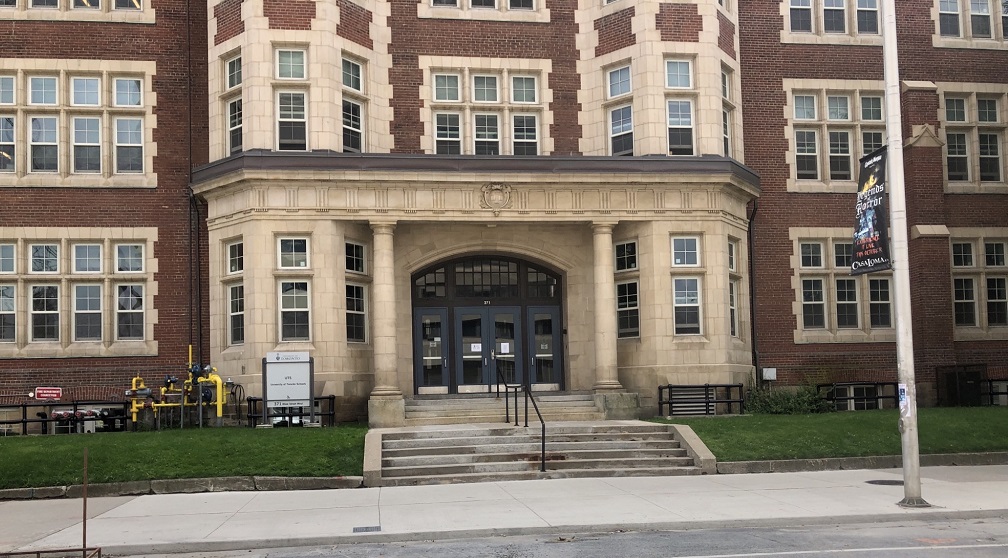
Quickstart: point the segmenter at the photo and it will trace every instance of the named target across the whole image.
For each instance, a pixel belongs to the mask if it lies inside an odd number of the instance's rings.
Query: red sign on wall
[[[62,388],[58,387],[37,387],[34,392],[35,394],[35,398],[41,400],[57,400],[62,398]]]

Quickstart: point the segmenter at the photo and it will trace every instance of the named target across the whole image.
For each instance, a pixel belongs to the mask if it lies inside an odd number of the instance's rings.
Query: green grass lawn
[[[358,476],[362,473],[365,426],[340,426],[329,428],[280,428],[274,429],[218,428],[62,435],[0,437],[0,488],[56,486],[82,483],[83,448],[88,447],[89,483],[143,480],[263,475],[284,476]]]
[[[878,410],[802,415],[761,415],[659,419],[663,421],[689,425],[720,461],[737,461],[780,459],[901,455],[901,437],[897,428],[898,410]],[[1008,451],[1008,407],[976,407],[972,408],[927,408],[918,410],[918,436],[921,454]]]

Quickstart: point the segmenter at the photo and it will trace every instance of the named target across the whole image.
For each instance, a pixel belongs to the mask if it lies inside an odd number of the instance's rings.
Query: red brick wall
[[[636,38],[632,30],[632,19],[635,14],[635,9],[632,7],[606,15],[594,21],[594,27],[598,37],[598,45],[595,50],[595,56],[601,56],[635,44]]]
[[[241,8],[243,0],[224,0],[214,7],[214,16],[217,21],[217,32],[214,38],[214,44],[217,45],[244,32],[245,28],[244,23],[241,18]]]
[[[10,66],[19,58],[62,58],[99,57],[109,60],[153,60],[157,67],[151,81],[158,103],[154,110],[158,125],[151,131],[158,150],[152,165],[157,177],[157,188],[0,188],[0,223],[12,227],[42,226],[59,227],[157,227],[158,236],[153,255],[158,259],[157,292],[147,316],[157,312],[158,320],[153,332],[159,348],[158,355],[115,358],[0,359],[0,394],[24,394],[37,385],[61,386],[70,393],[87,385],[96,390],[110,388],[125,389],[137,372],[152,379],[181,371],[187,360],[187,346],[191,341],[208,356],[209,312],[205,302],[191,306],[189,253],[189,168],[207,163],[207,5],[197,2],[190,4],[191,35],[184,10],[164,0],[153,0],[158,19],[154,25],[94,22],[0,21],[0,50]],[[201,274],[206,282],[206,224],[199,222],[196,233],[201,243]],[[201,314],[203,331],[196,329]]]
[[[269,20],[269,29],[304,30],[311,30],[311,21],[316,17],[316,5],[314,0],[263,0],[263,13]]]
[[[581,107],[576,95],[582,83],[575,67],[578,56],[575,41],[578,28],[573,14],[579,3],[575,0],[548,0],[546,6],[550,11],[550,24],[417,18],[417,0],[391,0],[390,24],[392,40],[390,48],[393,64],[388,74],[393,88],[392,106],[395,114],[390,129],[394,137],[394,153],[419,153],[424,126],[420,118],[419,89],[423,81],[422,71],[418,67],[418,55],[459,55],[480,57],[551,59],[552,71],[548,76],[548,84],[552,88],[553,100],[546,108],[552,112],[554,122],[548,134],[554,139],[554,154],[580,154],[578,140],[582,136],[577,114]]]
[[[762,193],[755,222],[756,340],[760,366],[778,368],[778,378],[788,384],[825,371],[848,380],[895,380],[897,376],[895,343],[837,344],[794,344],[795,318],[791,307],[797,296],[791,286],[789,226],[852,227],[854,194],[810,194],[785,191],[790,169],[786,154],[783,78],[883,80],[881,47],[826,44],[781,44],[780,33],[787,21],[781,17],[779,0],[752,0],[738,3],[746,163],[760,174]],[[919,392],[922,404],[934,403],[935,367],[950,364],[1004,362],[1008,342],[953,342],[952,301],[948,240],[940,236],[910,241],[910,265],[916,377],[922,388]],[[900,77],[905,81],[1008,83],[1008,52],[1001,50],[944,49],[931,46],[934,26],[930,13],[934,3],[929,0],[902,0],[896,4],[899,25]],[[908,225],[1008,226],[1008,195],[948,195],[944,190],[944,169],[940,148],[911,147],[904,151]],[[902,96],[903,134],[908,138],[913,124],[937,124],[937,95],[927,91],[909,91]]]
[[[369,48],[373,48],[373,42],[370,36],[370,25],[373,19],[373,14],[369,11],[347,0],[337,0],[340,22],[337,28],[337,34],[362,46]]]
[[[656,17],[656,25],[661,33],[662,41],[699,42],[699,32],[703,29],[702,18],[698,15],[697,4],[662,4]]]
[[[718,46],[733,59],[736,59],[735,44],[735,25],[722,13],[718,11],[719,31]]]

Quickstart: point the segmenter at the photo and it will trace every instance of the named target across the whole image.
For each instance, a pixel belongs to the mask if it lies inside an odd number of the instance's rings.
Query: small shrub
[[[755,414],[765,414],[788,415],[823,413],[832,411],[829,405],[821,396],[816,388],[811,386],[801,386],[794,389],[751,388],[747,394],[745,402],[746,411]]]

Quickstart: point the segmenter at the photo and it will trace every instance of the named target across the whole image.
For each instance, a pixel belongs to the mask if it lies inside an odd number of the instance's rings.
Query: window
[[[32,273],[59,273],[59,244],[35,244],[30,247],[31,252],[30,269]]]
[[[435,94],[434,101],[455,102],[460,101],[459,80],[459,76],[451,74],[439,74],[434,76]]]
[[[959,12],[958,0],[939,0],[939,31],[941,36],[956,37],[960,37]]]
[[[823,28],[826,33],[846,33],[846,25],[845,4],[848,0],[823,0]]]
[[[227,89],[231,89],[238,86],[242,83],[242,60],[241,55],[228,60],[226,63],[227,85]]]
[[[77,117],[72,119],[73,127],[73,172],[78,173],[99,173],[101,169],[101,152],[100,119],[93,117]]]
[[[143,245],[137,244],[116,245],[116,271],[119,272],[131,273],[144,271],[143,262],[144,264]]]
[[[305,64],[305,51],[301,50],[293,50],[281,49],[277,51],[277,77],[281,79],[306,79]]]
[[[538,133],[537,116],[528,114],[517,114],[513,116],[513,132],[512,130],[513,144],[512,151],[514,155],[538,155]]]
[[[242,272],[244,268],[243,255],[243,242],[235,242],[227,245],[228,269],[228,273],[238,273]]]
[[[790,27],[792,32],[812,32],[812,0],[790,0]]]
[[[58,172],[58,166],[57,117],[33,117],[29,120],[31,124],[30,137],[31,163],[30,171],[35,172]]]
[[[637,246],[635,241],[617,243],[615,247],[615,267],[617,272],[633,270],[637,269]]]
[[[16,323],[15,308],[15,287],[12,285],[6,285],[0,284],[0,342],[13,342],[15,339]]]
[[[116,323],[118,340],[142,340],[144,336],[144,312],[143,285],[118,285],[117,290],[117,300]]]
[[[531,76],[512,76],[512,102],[517,103],[536,103],[538,98],[537,93],[537,89],[536,78]]]
[[[86,284],[74,286],[74,341],[93,341],[102,339],[102,306],[101,285]]]
[[[436,154],[456,155],[461,153],[461,136],[460,115],[456,113],[435,113],[436,127],[436,137],[435,150]]]
[[[979,333],[991,334],[996,328],[1005,335],[1008,331],[1000,328],[1008,327],[1008,269],[1006,265],[1005,254],[1008,241],[1001,239],[975,238],[967,240],[954,239],[951,244],[953,287],[954,322],[957,327],[978,328]],[[962,331],[957,331],[956,340],[960,339]]]
[[[615,97],[630,93],[631,89],[630,76],[630,67],[627,66],[608,71],[609,97]]]
[[[793,93],[794,157],[794,180],[799,181],[816,181],[818,185],[800,185],[796,181],[791,187],[803,191],[833,191],[837,188],[854,188],[856,161],[883,146],[885,128],[882,111],[882,98],[880,94],[853,91],[845,92],[828,92]]]
[[[685,238],[672,238],[673,257],[672,266],[699,266],[699,253],[698,249],[699,239],[687,237]]]
[[[675,335],[701,334],[700,321],[700,291],[698,278],[676,278],[673,280],[674,286],[674,331]]]
[[[58,341],[60,325],[59,287],[55,285],[37,285],[31,287],[31,307],[30,311],[31,321],[31,341]]]
[[[863,34],[879,34],[878,4],[878,0],[857,0],[857,32]]]
[[[850,236],[845,230],[837,229],[833,238],[801,240],[796,243],[798,262],[797,278],[799,307],[798,326],[802,332],[821,332],[821,335],[803,333],[805,342],[852,342],[872,340],[871,334],[886,330],[887,335],[892,336],[890,288],[890,278],[876,274],[852,277],[850,273],[854,251]],[[883,335],[876,340],[892,340]]]
[[[115,106],[120,107],[137,106],[141,106],[142,102],[141,87],[141,79],[130,79],[120,78],[114,80],[115,96]]]
[[[15,157],[14,118],[10,117],[0,116],[0,172],[15,172]]]
[[[35,105],[57,105],[57,78],[53,77],[29,77],[30,91],[30,104]]]
[[[638,285],[637,281],[629,281],[631,282],[617,283],[617,309],[618,327],[617,334],[618,338],[631,338],[640,336],[640,327]]]
[[[669,154],[674,155],[694,155],[693,141],[692,102],[687,100],[669,100],[667,104],[668,108],[668,124]]]
[[[143,131],[142,120],[138,118],[119,118],[115,120],[116,136],[115,146],[116,172],[121,173],[143,173]]]
[[[348,284],[346,286],[346,306],[347,342],[366,342],[366,336],[365,286]]]
[[[301,92],[278,92],[278,149],[292,151],[307,151],[307,133],[306,94]]]
[[[498,100],[497,76],[491,76],[477,75],[473,77],[473,98],[474,102],[496,103]]]
[[[141,0],[115,0],[115,9],[136,10],[142,10],[142,4]]]
[[[737,265],[738,255],[738,243],[734,241],[729,241],[727,245],[727,260],[728,270],[731,272],[737,272],[738,270]]]
[[[498,116],[495,114],[474,114],[475,144],[474,153],[478,155],[500,155],[500,141],[498,121]]]
[[[666,60],[666,87],[673,88],[692,88],[691,71],[691,64],[689,61],[677,60]]]
[[[878,0],[790,0],[790,32],[801,33],[823,36],[850,35],[879,35]]]
[[[610,135],[612,155],[617,156],[633,156],[633,133],[632,110],[631,106],[627,105],[613,109],[610,113]]]
[[[738,307],[737,300],[740,282],[736,280],[730,280],[728,284],[729,331],[730,337],[739,337],[739,330]]]
[[[358,92],[362,91],[362,69],[361,65],[351,60],[344,58],[342,61],[342,85]]]
[[[244,304],[244,289],[242,284],[234,285],[228,287],[228,345],[239,345],[244,343],[245,337]]]
[[[73,271],[76,273],[99,273],[102,271],[101,262],[101,244],[78,244],[74,246],[74,266]]]
[[[304,281],[285,281],[280,283],[281,291],[280,299],[281,319],[281,341],[306,341],[310,339],[310,324],[308,283]]]
[[[343,136],[343,152],[361,153],[362,149],[362,137],[363,132],[362,123],[362,105],[349,99],[344,98],[342,102]]]
[[[731,111],[727,109],[722,109],[722,154],[726,157],[732,157],[731,140]]]
[[[949,183],[969,183],[953,185],[953,189],[965,188],[969,191],[975,191],[971,187],[989,184],[1004,184],[1007,167],[1002,147],[1008,125],[1001,116],[1002,104],[1008,101],[1004,94],[978,93],[974,91],[962,92],[949,92],[944,95],[943,127],[945,131],[945,153],[946,177]]]
[[[15,100],[15,96],[14,77],[10,76],[0,76],[0,104],[9,105],[14,104]]]
[[[0,244],[0,273],[14,273],[15,269],[15,246],[12,244]]]
[[[279,245],[280,269],[286,269],[308,268],[308,240],[305,238],[280,238]]]
[[[228,119],[228,154],[240,153],[243,149],[243,102],[241,98],[230,101],[227,105]]]
[[[365,246],[357,243],[349,242],[345,242],[345,253],[346,271],[357,273],[366,273],[365,264]]]
[[[99,106],[100,102],[99,90],[100,86],[100,78],[72,78],[71,82],[72,94],[72,104],[79,106]]]
[[[1008,36],[1005,32],[1007,25],[1005,17],[1007,8],[1001,0],[938,0],[939,11],[938,32],[941,37],[976,39],[990,39],[1003,40]],[[1002,14],[1002,21],[1000,27],[992,22],[992,14]],[[996,32],[1001,32],[999,37]]]
[[[58,0],[31,0],[31,8],[58,8]]]

